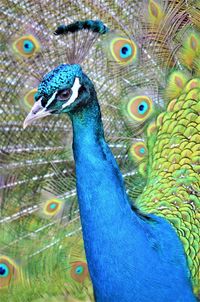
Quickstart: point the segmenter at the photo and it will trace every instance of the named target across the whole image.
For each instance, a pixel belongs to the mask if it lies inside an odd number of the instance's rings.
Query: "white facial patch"
[[[63,109],[71,104],[75,101],[78,96],[78,92],[80,87],[81,87],[79,80],[78,76],[77,78],[76,76],[72,89],[71,87],[72,93],[72,94],[70,98],[66,103],[62,105],[62,109]]]
[[[45,107],[46,108],[53,102],[57,93],[57,90],[48,101]]]

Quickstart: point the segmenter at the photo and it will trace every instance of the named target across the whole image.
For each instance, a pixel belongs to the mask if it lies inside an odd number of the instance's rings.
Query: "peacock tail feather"
[[[167,110],[159,115],[154,123],[153,131],[150,131],[150,135],[147,139],[147,144],[149,152],[147,176],[147,183],[145,189],[136,201],[137,206],[145,212],[150,212],[165,217],[170,221],[177,231],[179,236],[183,243],[191,272],[195,291],[198,293],[199,289],[199,247],[199,186],[200,182],[199,173],[199,158],[200,154],[199,143],[200,142],[199,129],[200,87],[199,80],[194,78],[190,81],[177,98],[170,101],[168,105]]]
[[[52,1],[14,0],[2,0],[2,27],[1,40],[2,62],[0,116],[1,146],[0,159],[0,290],[1,301],[21,302],[26,301],[93,301],[93,292],[86,261],[81,233],[79,210],[77,204],[75,170],[71,146],[72,131],[70,121],[64,115],[58,118],[39,120],[35,125],[23,131],[22,125],[25,116],[32,106],[37,95],[37,87],[43,75],[63,63],[72,62],[78,58],[88,76],[93,80],[100,102],[106,139],[117,161],[122,172],[128,193],[133,203],[141,212],[152,213],[167,219],[175,229],[184,246],[195,294],[200,296],[200,277],[199,273],[200,261],[199,245],[200,213],[199,195],[200,149],[200,25],[199,0],[176,1],[164,0],[121,1],[111,0],[100,1],[92,0],[75,1],[71,0]],[[74,35],[64,35],[62,39],[54,34],[57,27],[63,24],[67,25],[78,20],[96,20],[100,20],[110,29],[101,38],[86,31]]]

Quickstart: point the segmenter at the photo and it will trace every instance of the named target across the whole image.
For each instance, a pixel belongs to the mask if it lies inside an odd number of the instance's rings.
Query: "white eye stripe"
[[[71,87],[72,93],[72,94],[70,98],[66,103],[62,105],[62,109],[63,109],[71,104],[75,101],[78,96],[78,92],[80,87],[81,87],[80,82],[78,77],[76,77],[72,88]]]
[[[47,108],[54,100],[57,93],[57,90],[48,101],[45,107],[43,108]]]

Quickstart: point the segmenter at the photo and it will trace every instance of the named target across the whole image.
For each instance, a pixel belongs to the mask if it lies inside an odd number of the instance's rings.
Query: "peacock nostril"
[[[40,109],[44,109],[45,106],[43,106],[42,101],[40,98],[34,105],[32,109],[32,114],[35,115],[40,111],[42,110]]]
[[[36,108],[33,110],[32,111],[32,112],[34,115],[37,114],[41,107],[39,108],[40,107]]]

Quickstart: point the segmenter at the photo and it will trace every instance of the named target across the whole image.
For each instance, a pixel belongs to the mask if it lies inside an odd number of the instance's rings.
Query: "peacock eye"
[[[9,273],[9,269],[7,265],[3,263],[0,263],[0,277],[7,277]]]
[[[19,276],[19,270],[12,260],[9,258],[5,256],[1,256],[0,259],[0,291],[1,289],[1,288],[6,287],[10,285],[11,279],[12,281],[16,280]]]
[[[115,60],[118,64],[124,65],[128,65],[133,63],[137,61],[138,55],[138,48],[136,44],[133,40],[122,37],[115,36],[110,40],[108,41],[109,49],[110,55],[111,53],[111,58]]]
[[[72,92],[71,89],[65,89],[61,91],[60,91],[57,96],[57,100],[65,101],[66,100],[70,97]]]
[[[88,271],[87,264],[84,262],[81,261],[77,261],[71,264],[71,269],[70,273],[72,278],[76,281],[81,283],[85,281],[84,280],[88,277]]]
[[[50,217],[54,217],[55,215],[60,214],[58,213],[62,210],[63,204],[64,203],[60,200],[56,198],[52,199],[51,199],[46,202],[43,207],[43,211],[45,215],[47,215],[50,219]]]
[[[12,47],[15,52],[16,53],[21,56],[23,57],[30,58],[40,51],[40,46],[39,42],[36,37],[35,37],[32,35],[23,35],[13,42]]]
[[[152,111],[152,106],[153,102],[152,101],[149,97],[140,95],[142,96],[137,96],[132,98],[128,101],[127,108],[128,115],[131,119],[139,121],[144,121],[151,115]]]
[[[30,90],[25,94],[25,95],[23,99],[24,103],[25,104],[27,108],[32,108],[33,104],[34,106],[34,102],[35,102],[40,98],[37,95],[37,89],[35,88]]]
[[[129,44],[125,44],[125,46],[124,44],[120,50],[120,57],[124,59],[130,57],[132,55],[132,51],[133,51],[131,46]]]

